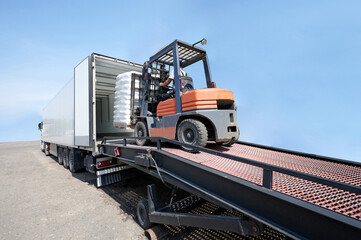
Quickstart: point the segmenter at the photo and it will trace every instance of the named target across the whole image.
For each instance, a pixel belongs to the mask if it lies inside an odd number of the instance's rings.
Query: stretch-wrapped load
[[[115,90],[114,103],[113,122],[115,127],[121,128],[125,128],[130,125],[131,107],[131,89],[132,73],[136,73],[139,74],[138,72],[133,71],[120,74],[116,77]]]

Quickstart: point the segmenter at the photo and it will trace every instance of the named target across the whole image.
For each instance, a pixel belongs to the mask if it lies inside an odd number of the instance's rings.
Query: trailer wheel
[[[46,148],[45,144],[46,146],[45,142],[41,141],[41,151],[45,153],[45,146]]]
[[[177,134],[178,139],[180,142],[189,144],[194,145],[202,146],[202,147],[206,146],[208,138],[208,133],[206,128],[204,124],[198,120],[192,119],[185,119],[180,123],[178,127]],[[187,151],[195,151],[191,148],[182,146],[183,149]]]
[[[148,134],[147,128],[144,122],[142,121],[138,121],[135,126],[135,137],[146,137],[150,136]],[[150,141],[147,139],[137,139],[135,140],[137,145],[142,146],[149,144]]]
[[[62,148],[58,148],[58,164],[61,165],[63,164],[63,149]]]
[[[154,225],[150,222],[149,215],[149,210],[148,201],[146,200],[140,200],[137,205],[137,218],[140,225],[144,230],[148,229]]]
[[[67,169],[69,168],[69,153],[68,149],[64,149],[63,152],[63,167]]]
[[[74,154],[74,150],[71,149],[69,152],[68,157],[69,164],[69,168],[70,172],[75,173],[77,170],[75,166]]]

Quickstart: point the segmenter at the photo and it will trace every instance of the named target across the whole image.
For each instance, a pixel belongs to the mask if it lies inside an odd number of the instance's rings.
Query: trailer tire
[[[75,149],[70,149],[69,152],[69,168],[70,172],[75,173],[75,172],[79,172],[80,170],[84,169],[84,160],[81,158],[80,153],[80,152]]]
[[[45,153],[45,149],[46,145],[45,142],[41,141],[41,151]]]
[[[134,131],[135,137],[147,137],[149,136],[147,128],[144,122],[142,121],[138,121],[135,126]],[[142,146],[149,144],[150,141],[147,139],[137,139],[135,140],[137,145]]]
[[[140,200],[137,205],[137,218],[140,225],[144,230],[148,229],[154,225],[154,224],[151,223],[149,217],[149,210],[148,201],[143,199],[144,200]]]
[[[180,123],[178,127],[177,132],[178,141],[189,144],[193,145],[197,145],[203,147],[205,147],[207,143],[208,138],[208,134],[206,126],[200,121],[195,119],[185,119]],[[196,152],[195,150],[189,147],[186,147],[182,146],[183,149],[187,151]]]
[[[59,165],[63,165],[63,149],[62,148],[58,148],[58,163]]]
[[[68,149],[65,148],[63,151],[63,167],[67,169],[69,168],[69,153]]]
[[[75,173],[77,170],[75,166],[74,151],[72,148],[69,152],[68,158],[69,160],[69,171],[73,173]]]

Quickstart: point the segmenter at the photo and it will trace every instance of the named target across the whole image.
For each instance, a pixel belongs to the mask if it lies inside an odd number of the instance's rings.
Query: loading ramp
[[[111,143],[119,138],[107,137],[99,146],[100,152],[107,156],[114,157],[135,168],[160,179],[165,183],[176,186],[208,201],[230,210],[234,209],[248,216],[250,220],[229,218],[217,219],[207,216],[192,216],[173,213],[153,205],[155,201],[154,189],[149,185],[148,190],[149,215],[151,222],[206,227],[238,232],[246,234],[258,234],[262,229],[259,223],[269,226],[292,238],[299,239],[358,239],[361,234],[361,165],[357,163],[314,155],[242,142],[238,142],[230,147],[223,147],[209,144],[208,148],[192,146],[199,153],[190,153],[163,143],[170,143],[176,145],[183,145],[177,141],[161,138],[149,138],[157,142],[157,146],[141,147],[127,143],[134,138],[122,138],[120,143]]]

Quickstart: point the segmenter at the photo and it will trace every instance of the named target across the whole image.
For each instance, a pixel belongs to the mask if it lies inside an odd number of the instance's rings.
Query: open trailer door
[[[74,101],[75,107],[75,111],[74,116],[75,120],[74,133],[74,142],[76,146],[82,146],[87,147],[91,146],[91,129],[92,120],[91,116],[92,106],[92,94],[91,61],[91,57],[86,57],[79,65],[75,67],[74,71],[75,97]]]

